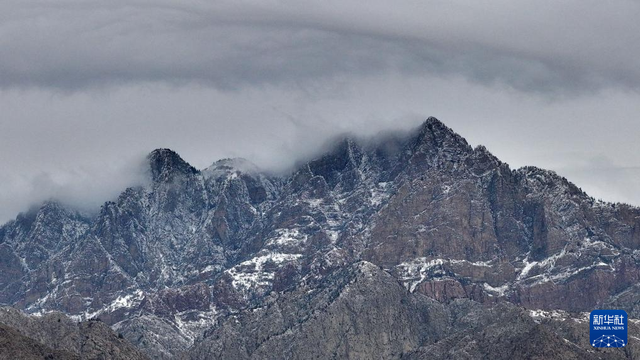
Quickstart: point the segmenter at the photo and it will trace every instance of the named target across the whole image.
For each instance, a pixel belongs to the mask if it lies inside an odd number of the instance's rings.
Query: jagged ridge
[[[268,297],[298,288],[323,289],[332,274],[363,259],[383,268],[410,291],[446,303],[462,297],[487,304],[505,301],[536,309],[583,311],[614,302],[636,316],[637,249],[640,245],[640,210],[627,205],[597,202],[574,185],[550,171],[529,167],[513,171],[482,146],[472,148],[462,137],[433,117],[412,133],[371,142],[346,138],[320,158],[305,163],[287,177],[264,174],[244,160],[221,160],[200,173],[171,150],[157,149],[149,155],[151,184],[125,190],[117,200],[106,203],[94,220],[51,203],[0,227],[0,301],[36,314],[59,309],[81,320],[99,316],[153,356],[163,357],[185,350],[208,329],[236,312],[262,306]]]

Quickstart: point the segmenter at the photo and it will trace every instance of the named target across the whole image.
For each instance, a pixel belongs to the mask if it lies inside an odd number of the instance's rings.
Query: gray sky
[[[0,222],[6,221],[32,204],[52,196],[85,208],[94,208],[143,178],[137,169],[145,154],[157,147],[171,147],[199,169],[222,157],[243,156],[266,168],[282,169],[317,150],[328,137],[344,132],[372,135],[386,129],[415,127],[428,116],[436,116],[474,144],[483,144],[513,167],[532,165],[554,169],[597,198],[640,204],[640,64],[640,2],[636,0],[427,1],[251,1],[137,0],[123,1],[57,0],[5,0],[0,3]]]

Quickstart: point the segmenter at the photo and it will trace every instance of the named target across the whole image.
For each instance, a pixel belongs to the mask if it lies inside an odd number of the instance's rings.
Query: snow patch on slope
[[[278,266],[284,263],[294,261],[303,256],[299,254],[267,253],[243,262],[224,272],[232,276],[232,285],[237,289],[241,291],[248,291],[261,286],[269,286],[274,278],[274,269],[265,269],[266,265],[270,263]]]
[[[123,308],[128,309],[136,307],[144,300],[145,294],[142,290],[137,290],[130,294],[119,296],[108,305],[102,308],[92,312],[88,311],[78,315],[69,315],[69,317],[76,321],[85,321],[97,317],[101,314],[105,313],[109,313]]]
[[[404,262],[396,266],[396,270],[400,280],[410,292],[414,292],[418,285],[430,277],[434,277],[439,278],[446,274],[443,265],[448,264],[457,265],[464,264],[477,267],[491,267],[494,260],[486,261],[480,261],[474,262],[462,259],[428,259],[424,257],[419,257],[408,262]],[[498,288],[492,288],[494,293],[504,293],[506,289]]]
[[[426,260],[428,259],[423,257],[421,258],[417,258],[409,262],[402,263],[396,266],[400,275],[400,280],[403,282],[405,286],[410,292],[414,292],[418,284],[422,282],[433,272],[430,270],[440,267],[444,264],[445,260],[441,259]]]
[[[227,159],[223,159],[216,162],[212,165],[201,172],[204,177],[207,178],[217,179],[222,177],[237,178],[239,174],[256,174],[260,172],[260,169],[250,161],[243,158],[231,158]]]
[[[304,234],[297,229],[277,229],[275,232],[275,236],[266,241],[266,246],[285,245],[297,245],[306,242],[308,236]]]

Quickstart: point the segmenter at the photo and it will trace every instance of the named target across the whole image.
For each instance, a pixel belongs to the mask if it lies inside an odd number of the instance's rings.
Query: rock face
[[[144,360],[148,358],[120,336],[115,333],[103,322],[95,320],[77,323],[61,313],[50,313],[41,317],[28,316],[13,308],[0,308],[0,358],[5,359],[92,359],[115,360]]]
[[[627,346],[624,351],[591,348],[589,344],[589,335],[588,314],[577,316],[563,312],[525,311],[510,304],[506,303],[487,308],[479,308],[472,303],[458,300],[449,307],[453,315],[457,320],[452,326],[455,330],[438,342],[426,344],[406,355],[406,359],[559,359],[634,359],[640,355],[640,343],[636,342]],[[639,330],[636,323],[630,324],[629,335],[637,334]]]
[[[27,360],[43,359],[62,360],[79,359],[77,355],[67,352],[54,350],[34,340],[23,335],[17,330],[4,325],[0,323],[0,357],[4,359]]]
[[[261,307],[226,319],[211,331],[191,352],[187,358],[194,359],[305,358],[309,359],[348,358],[370,359],[375,358],[398,358],[409,349],[415,349],[428,338],[436,335],[429,334],[440,327],[440,322],[447,318],[441,306],[434,301],[422,296],[413,296],[404,290],[394,278],[371,263],[362,262],[327,276],[325,286],[318,288],[302,284],[291,291],[265,300]]]
[[[302,164],[289,175],[272,175],[241,159],[225,159],[198,171],[169,149],[154,150],[149,156],[149,184],[124,190],[115,201],[104,203],[97,216],[89,217],[51,201],[0,227],[0,302],[38,315],[60,310],[79,322],[98,317],[152,357],[221,358],[355,358],[421,356],[430,352],[441,357],[503,357],[511,351],[534,357],[597,358],[587,344],[560,332],[554,322],[537,322],[524,309],[566,311],[568,319],[600,307],[624,308],[632,317],[640,317],[640,263],[640,208],[596,201],[567,180],[550,171],[529,167],[513,170],[481,146],[472,148],[462,137],[432,117],[410,134],[390,134],[367,140],[342,138],[324,155]],[[494,313],[506,305],[518,331],[507,331],[483,316]],[[458,326],[450,319],[466,312],[482,320],[480,327]],[[493,353],[501,336],[509,339],[511,345]],[[551,345],[533,348],[526,338]]]
[[[268,297],[260,307],[227,318],[210,331],[184,358],[192,360],[212,359],[413,359],[584,359],[635,358],[640,355],[640,343],[634,341],[625,351],[594,351],[589,345],[587,315],[563,312],[528,311],[507,302],[489,306],[467,299],[458,299],[445,304],[420,294],[405,292],[391,275],[371,263],[361,262],[328,276],[323,287],[315,289],[303,283],[294,290]],[[631,336],[640,333],[640,329],[634,321],[630,327]]]

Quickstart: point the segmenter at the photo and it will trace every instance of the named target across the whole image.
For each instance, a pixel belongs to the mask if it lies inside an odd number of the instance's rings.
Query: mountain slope
[[[12,308],[0,308],[0,358],[7,359],[93,359],[116,360],[143,360],[148,358],[120,336],[116,334],[105,324],[99,321],[92,321],[77,323],[60,313],[51,313],[41,317],[30,317]]]
[[[24,360],[47,359],[56,360],[79,359],[79,357],[69,352],[53,350],[41,344],[34,340],[23,335],[18,331],[0,323],[0,358],[7,359]]]

